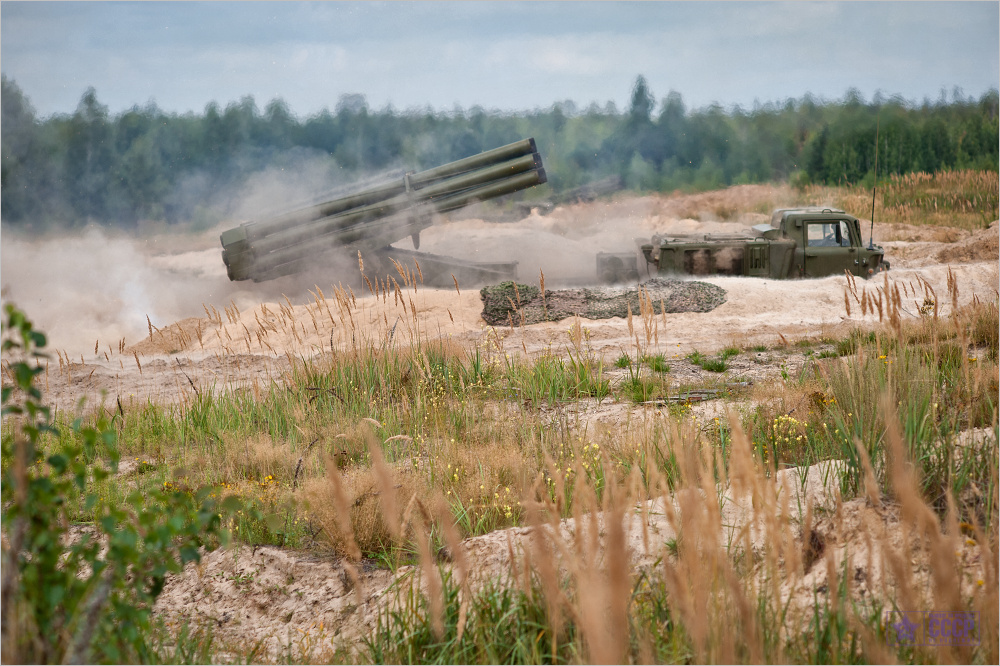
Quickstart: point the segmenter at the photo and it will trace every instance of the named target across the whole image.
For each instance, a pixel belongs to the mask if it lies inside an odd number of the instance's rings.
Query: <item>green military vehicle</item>
[[[229,279],[263,281],[301,272],[311,267],[329,265],[332,252],[344,257],[363,257],[372,275],[389,274],[408,265],[432,286],[449,286],[456,280],[479,284],[516,279],[517,261],[484,263],[418,252],[420,231],[434,224],[440,214],[546,183],[546,175],[534,139],[526,139],[421,172],[410,172],[397,179],[272,218],[245,223],[220,235]],[[747,234],[659,235],[640,247],[647,271],[640,271],[639,253],[599,253],[597,257],[597,281],[606,284],[636,282],[654,271],[661,275],[738,275],[776,278],[819,277],[847,272],[866,278],[889,268],[882,248],[863,241],[859,220],[843,211],[826,208],[776,209],[769,224],[755,226]],[[396,248],[393,243],[409,236],[415,250]],[[608,189],[621,183],[611,181],[595,184]]]
[[[730,275],[764,277],[775,279],[822,277],[847,272],[865,279],[889,268],[882,247],[863,241],[859,220],[841,210],[826,208],[775,209],[770,224],[757,225],[744,234],[659,235],[640,247],[648,268],[653,267],[659,275]],[[638,273],[634,256],[617,253],[600,253],[597,260],[598,276],[604,281],[630,281]]]

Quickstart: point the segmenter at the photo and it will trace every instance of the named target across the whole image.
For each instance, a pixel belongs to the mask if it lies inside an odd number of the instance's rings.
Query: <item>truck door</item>
[[[849,225],[846,220],[824,220],[820,221],[807,221],[805,226],[804,271],[806,277],[820,277],[836,274],[842,274],[845,269],[855,274],[859,268],[856,264],[857,249],[852,242]]]

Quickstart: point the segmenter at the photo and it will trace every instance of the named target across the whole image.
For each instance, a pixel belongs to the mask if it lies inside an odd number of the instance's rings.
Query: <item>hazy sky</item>
[[[918,102],[958,87],[973,97],[998,86],[1000,54],[1000,2],[414,2],[398,3],[306,2],[5,2],[0,3],[0,70],[22,88],[40,116],[72,112],[89,85],[113,113],[153,100],[166,112],[200,112],[213,100],[223,106],[249,94],[262,109],[271,98],[282,97],[299,118],[336,105],[341,94],[363,93],[374,110],[390,103],[398,110],[428,106],[441,110],[479,105],[487,109],[522,110],[548,107],[567,98],[580,106],[612,100],[624,109],[635,76],[644,75],[658,101],[672,89],[681,93],[689,109],[717,102],[726,107],[797,98],[809,92],[820,98],[839,99],[853,86],[868,100],[878,90]]]

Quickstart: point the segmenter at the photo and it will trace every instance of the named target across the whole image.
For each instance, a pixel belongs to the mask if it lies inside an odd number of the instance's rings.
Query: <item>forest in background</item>
[[[112,115],[92,87],[83,94],[75,112],[40,119],[15,81],[2,77],[2,160],[0,214],[5,225],[26,230],[78,227],[91,222],[131,230],[149,221],[209,227],[231,215],[254,176],[279,173],[332,188],[390,173],[429,168],[527,137],[535,137],[552,189],[538,188],[512,196],[528,199],[549,197],[607,176],[619,176],[627,189],[647,192],[700,191],[736,184],[789,181],[795,184],[874,184],[878,126],[878,179],[914,172],[932,173],[963,169],[998,171],[998,92],[994,88],[977,99],[955,93],[918,104],[878,94],[868,102],[853,88],[837,101],[817,100],[810,95],[746,109],[716,105],[690,110],[674,90],[658,103],[642,75],[635,80],[628,108],[620,112],[612,103],[581,108],[569,100],[542,110],[505,113],[478,108],[452,111],[369,109],[363,95],[341,95],[335,107],[300,120],[279,97],[260,110],[250,95],[222,107],[212,101],[200,115],[167,113],[151,103]],[[278,199],[271,205],[284,210],[299,202]]]

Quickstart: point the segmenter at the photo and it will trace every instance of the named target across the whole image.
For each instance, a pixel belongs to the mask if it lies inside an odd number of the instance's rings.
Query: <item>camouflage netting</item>
[[[482,317],[490,325],[519,325],[559,320],[577,315],[590,319],[603,319],[615,317],[627,317],[629,306],[636,317],[640,313],[639,288],[616,287],[546,290],[544,300],[538,287],[506,281],[497,285],[484,287],[480,292],[484,305]],[[726,291],[720,287],[703,282],[664,278],[652,278],[640,286],[652,302],[654,313],[707,312],[713,310],[726,301]]]

